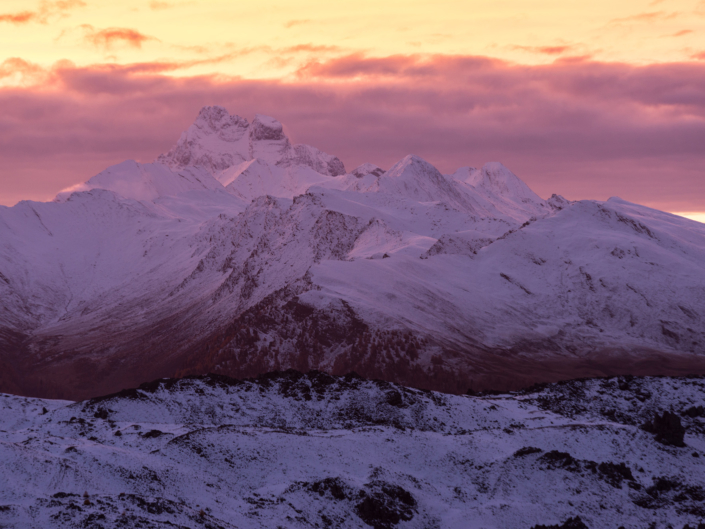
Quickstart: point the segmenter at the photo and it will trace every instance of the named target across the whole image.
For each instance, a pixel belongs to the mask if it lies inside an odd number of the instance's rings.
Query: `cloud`
[[[609,22],[612,24],[637,23],[650,23],[662,20],[668,20],[677,17],[681,13],[675,12],[656,11],[658,12],[652,12],[642,13],[626,17],[613,19]]]
[[[9,78],[13,78],[16,80],[15,84],[22,85],[32,84],[36,85],[46,78],[47,73],[46,69],[42,67],[19,58],[10,58],[0,63],[0,81]]]
[[[705,51],[703,52],[696,53],[691,56],[694,59],[701,60],[705,60]]]
[[[20,24],[27,23],[34,20],[38,19],[38,13],[29,11],[20,12],[8,14],[0,14],[0,22],[7,22],[15,24]]]
[[[290,20],[283,24],[284,27],[288,29],[295,26],[308,24],[312,22],[310,19],[301,19],[299,20]]]
[[[148,36],[141,33],[136,30],[128,28],[119,28],[115,27],[97,30],[90,25],[85,24],[81,26],[85,32],[84,40],[97,47],[105,48],[107,50],[111,49],[116,45],[125,45],[136,48],[141,49],[143,43],[149,41],[159,41],[154,37]]]
[[[693,30],[685,29],[669,35],[666,35],[666,37],[678,37],[687,35],[693,33]]]
[[[155,10],[163,10],[175,8],[187,5],[192,5],[196,3],[194,1],[180,2],[151,1],[149,5],[150,9]]]
[[[490,67],[494,64],[499,64],[503,61],[482,57],[457,57],[436,55],[430,56],[421,54],[407,55],[396,55],[385,57],[367,57],[361,53],[354,53],[327,61],[313,60],[307,63],[298,70],[297,75],[300,79],[317,79],[340,80],[365,79],[376,79],[387,78],[401,82],[405,82],[411,79],[417,80],[429,76],[437,76],[441,69],[445,69],[449,61],[460,61],[457,66],[474,68]]]
[[[339,53],[343,50],[341,47],[334,45],[316,45],[310,43],[306,44],[301,44],[282,48],[274,50],[277,53]]]
[[[0,157],[3,161],[0,202],[7,203],[21,197],[49,198],[61,189],[85,180],[105,167],[128,158],[149,161],[170,148],[204,105],[219,104],[250,119],[258,112],[275,116],[286,125],[295,142],[308,143],[341,157],[349,169],[367,160],[386,167],[410,153],[421,155],[447,173],[462,165],[478,165],[490,160],[501,160],[544,197],[556,191],[572,199],[618,197],[673,211],[698,211],[705,202],[705,153],[701,147],[705,131],[705,64],[696,62],[639,66],[583,60],[561,61],[539,66],[518,65],[484,57],[418,54],[387,57],[346,56],[308,62],[292,81],[248,80],[218,76],[166,76],[185,64],[168,62],[78,67],[65,62],[43,72],[44,80],[31,89],[0,88]],[[16,61],[2,66],[8,71],[32,71],[34,66]]]
[[[37,9],[33,11],[27,10],[19,12],[0,14],[0,22],[5,22],[17,25],[30,23],[31,22],[36,22],[44,24],[48,23],[49,19],[56,16],[66,16],[67,12],[74,8],[87,6],[82,0],[59,0],[54,2],[46,1],[41,1]]]
[[[544,46],[529,46],[513,45],[510,49],[527,51],[532,53],[536,53],[550,55],[560,55],[564,53],[575,49],[575,45],[566,45]]]
[[[705,67],[686,63],[672,63],[638,66],[619,63],[602,63],[582,58],[556,61],[552,64],[534,66],[513,64],[486,57],[439,55],[402,55],[378,58],[353,54],[323,61],[318,60],[310,61],[297,72],[300,81],[337,81],[358,80],[375,85],[386,82],[408,86],[433,88],[435,93],[453,93],[457,90],[464,91],[469,102],[478,96],[490,97],[494,107],[521,95],[536,101],[539,96],[550,100],[557,97],[569,98],[571,107],[599,105],[604,99],[606,105],[618,101],[656,110],[667,107],[672,111],[693,106],[700,112],[705,104],[705,94],[698,86],[704,79]]]

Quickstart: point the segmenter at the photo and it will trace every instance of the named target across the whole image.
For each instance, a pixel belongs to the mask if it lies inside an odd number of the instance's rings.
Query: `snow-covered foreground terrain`
[[[0,395],[0,475],[0,527],[241,527],[348,527],[529,528],[539,524],[560,527],[573,517],[573,527],[605,528],[696,527],[705,520],[705,377],[625,377],[564,382],[511,394],[477,397],[426,392],[350,375],[343,377],[288,371],[240,381],[217,375],[156,381],[118,394],[77,403]],[[657,422],[666,413],[669,424],[643,429],[641,425]]]
[[[420,157],[409,155],[387,170],[368,163],[348,172],[340,160],[311,146],[291,144],[278,121],[259,115],[251,123],[218,107],[206,107],[170,151],[148,165],[126,160],[47,203],[25,202],[0,210],[0,391],[34,396],[79,399],[107,393],[160,377],[215,372],[241,378],[288,368],[343,374],[351,371],[412,386],[462,393],[468,388],[518,388],[536,382],[600,375],[705,373],[705,225],[618,199],[571,202],[561,197],[540,198],[506,167],[494,162],[444,175]]]

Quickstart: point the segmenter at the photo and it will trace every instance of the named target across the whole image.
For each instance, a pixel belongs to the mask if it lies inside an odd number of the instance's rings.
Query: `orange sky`
[[[501,60],[494,66],[503,72],[522,71],[526,80],[550,71],[552,91],[566,73],[555,65],[618,65],[632,77],[635,73],[654,72],[653,65],[693,65],[689,71],[679,70],[692,92],[705,57],[705,0],[594,0],[590,2],[569,0],[395,1],[280,1],[236,2],[224,0],[164,2],[81,0],[40,1],[4,0],[0,5],[0,86],[0,97],[46,97],[50,90],[63,101],[90,103],[97,113],[99,95],[84,91],[77,95],[65,72],[98,71],[109,83],[125,80],[118,75],[156,74],[163,85],[205,79],[218,86],[249,81],[268,81],[272,87],[322,86],[345,85],[342,89],[384,78],[385,90],[396,82],[411,87],[408,75],[399,75],[399,65],[412,59],[414,71],[447,62],[446,58],[482,57]],[[642,96],[640,87],[632,87],[633,102],[615,103],[618,113],[629,107],[635,124],[658,123],[664,136],[672,125],[667,124],[668,115],[676,117],[688,144],[687,127],[701,126],[705,118],[699,102],[683,102],[683,85],[670,87],[665,103],[681,97],[676,107],[664,112],[663,101],[653,102]],[[91,174],[40,177],[42,159],[12,160],[13,173],[0,172],[0,203],[12,204],[20,197],[45,198],[60,186],[87,178]],[[673,210],[705,211],[704,196],[696,193],[694,200],[679,199],[659,204],[657,189],[650,204]],[[685,167],[697,179],[699,160],[674,149],[665,167]],[[541,187],[538,165],[517,160],[531,186],[532,177]],[[294,118],[287,124],[296,137],[306,138],[310,132]],[[452,68],[437,74],[436,84],[457,84]],[[99,155],[89,151],[85,157],[97,159],[95,166],[122,154]],[[179,106],[185,124],[199,109]],[[636,156],[630,146],[619,158],[625,164]],[[491,155],[502,154],[500,139],[490,149]],[[280,108],[263,99],[261,111]],[[14,120],[5,117],[5,129],[10,135]],[[224,104],[204,97],[197,104]],[[582,108],[581,96],[573,95],[572,103]],[[613,192],[600,188],[592,199]],[[245,115],[245,111],[231,104],[228,110]],[[118,73],[105,74],[120,65],[126,68]],[[150,151],[133,156],[157,156]],[[572,80],[580,76],[571,66]],[[28,101],[23,117],[33,108]]]
[[[85,0],[44,1],[33,4],[23,0],[2,0],[0,47],[6,57],[16,57],[45,66],[67,59],[80,66],[97,63],[131,63],[169,60],[193,65],[172,73],[178,75],[217,73],[253,78],[279,78],[291,76],[308,59],[359,52],[373,56],[420,53],[489,56],[526,64],[548,63],[562,56],[589,56],[596,60],[644,63],[692,60],[705,49],[705,0],[594,0],[590,2],[570,0],[390,1],[280,1],[234,2],[230,0],[212,0],[164,2]],[[5,78],[5,84],[18,80]]]

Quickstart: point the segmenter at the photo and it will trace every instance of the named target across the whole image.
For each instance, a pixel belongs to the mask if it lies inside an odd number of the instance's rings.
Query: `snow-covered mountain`
[[[344,165],[337,157],[326,154],[313,147],[306,145],[292,145],[284,133],[282,124],[273,118],[261,115],[257,115],[251,124],[245,119],[239,116],[232,116],[222,107],[203,107],[193,125],[183,133],[175,146],[167,153],[158,157],[157,161],[175,170],[191,167],[199,167],[214,175],[243,162],[255,159],[262,159],[273,165],[286,167],[294,165],[306,166],[322,174],[336,176],[345,173]]]
[[[283,527],[398,528],[571,529],[697,527],[705,521],[705,429],[703,403],[705,380],[701,377],[622,377],[553,384],[518,393],[479,397],[427,392],[354,376],[334,377],[318,372],[305,374],[289,371],[240,381],[218,375],[160,380],[117,394],[77,403],[0,395],[0,471],[4,479],[0,491],[0,526],[17,528],[114,527],[177,527],[264,528]]]
[[[419,387],[462,393],[469,388],[515,388],[535,382],[596,375],[705,372],[705,225],[618,199],[570,202],[556,195],[544,201],[500,163],[488,163],[479,169],[464,167],[446,176],[418,156],[407,156],[386,171],[368,162],[348,173],[339,159],[306,145],[292,145],[277,120],[259,115],[251,123],[218,107],[205,107],[174,148],[149,165],[127,160],[45,203],[23,201],[0,212],[0,390],[44,397],[85,398],[165,376],[214,372],[241,377],[290,367],[339,374],[351,372]]]

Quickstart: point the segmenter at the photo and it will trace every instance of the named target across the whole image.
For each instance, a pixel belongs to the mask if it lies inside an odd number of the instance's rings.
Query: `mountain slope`
[[[305,165],[295,165],[284,167],[269,164],[263,160],[255,158],[224,170],[217,177],[227,191],[249,203],[257,197],[269,195],[279,197],[291,198],[305,193],[310,186],[330,181],[330,177],[317,172]]]

